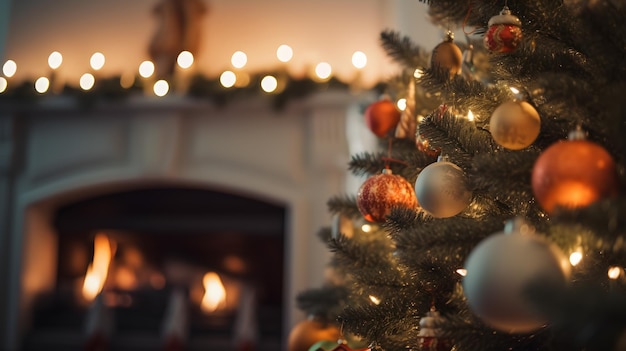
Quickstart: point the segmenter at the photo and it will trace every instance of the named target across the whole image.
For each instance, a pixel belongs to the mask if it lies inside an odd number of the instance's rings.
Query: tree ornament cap
[[[437,158],[437,162],[450,162],[450,159],[448,155],[439,155]]]
[[[508,6],[504,6],[504,7],[500,13],[501,14],[491,17],[488,22],[488,26],[505,24],[508,25],[513,25],[519,27],[522,25],[521,20],[516,16],[512,14]]]
[[[446,34],[446,38],[445,36],[444,42],[453,42],[454,40],[454,33],[451,31],[447,31]]]
[[[575,140],[586,140],[586,134],[579,125],[578,127],[577,125],[576,129],[573,130],[568,133],[568,140],[574,141]]]

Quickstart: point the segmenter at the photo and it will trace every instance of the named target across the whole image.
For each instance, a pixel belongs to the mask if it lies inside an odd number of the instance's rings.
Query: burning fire
[[[204,275],[203,279],[203,283],[205,291],[204,295],[201,302],[201,308],[203,312],[210,313],[216,311],[219,307],[225,303],[226,299],[226,291],[218,274],[214,272],[209,272]]]
[[[99,233],[94,237],[94,250],[93,261],[88,267],[83,285],[82,292],[84,298],[88,301],[93,301],[97,295],[101,292],[106,281],[111,260],[112,254],[112,249],[111,244],[108,238],[105,234]]]

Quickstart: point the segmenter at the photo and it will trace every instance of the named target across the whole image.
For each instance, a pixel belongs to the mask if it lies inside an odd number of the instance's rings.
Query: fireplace
[[[88,319],[100,318],[91,306],[98,302],[110,315],[106,341],[113,350],[151,350],[164,349],[169,333],[184,340],[187,350],[232,349],[238,332],[236,326],[238,319],[249,318],[259,350],[276,350],[280,348],[282,320],[285,212],[283,207],[253,199],[206,189],[161,187],[131,190],[86,199],[57,208],[53,216],[53,226],[58,236],[58,251],[55,289],[36,297],[32,314],[32,322],[24,340],[24,350],[81,349],[98,330],[88,330]],[[89,291],[89,267],[97,267],[97,258],[104,249],[110,258],[106,263],[106,278],[99,277],[100,290]],[[167,321],[173,318],[167,311],[176,293],[181,293],[184,305],[177,320]],[[254,292],[254,303],[248,311],[241,308],[246,292]],[[210,284],[218,284],[222,295],[216,296]],[[167,323],[177,323],[175,332],[168,329]],[[94,300],[97,293],[103,302]],[[210,301],[217,296],[221,301]]]
[[[83,279],[93,256],[95,238],[101,233],[115,247],[117,260],[131,252],[140,251],[143,259],[160,274],[183,267],[196,273],[193,285],[167,282],[163,285],[133,284],[106,287],[120,296],[108,297],[106,307],[114,309],[118,341],[123,344],[161,342],[141,337],[157,334],[171,299],[179,289],[188,301],[189,338],[197,347],[228,338],[224,330],[233,328],[237,314],[235,308],[220,311],[222,319],[202,313],[197,304],[202,287],[198,276],[214,272],[225,286],[234,286],[235,296],[254,287],[260,336],[285,350],[287,332],[304,314],[295,307],[296,294],[308,288],[322,285],[326,278],[326,266],[330,255],[315,233],[332,221],[325,205],[328,199],[353,185],[347,177],[346,164],[354,150],[349,150],[348,139],[355,132],[360,143],[368,132],[362,121],[360,99],[369,100],[370,96],[356,96],[344,91],[328,91],[293,102],[279,111],[262,99],[251,99],[241,103],[221,107],[176,96],[160,99],[141,97],[87,107],[67,100],[50,98],[31,105],[4,106],[0,121],[0,145],[9,152],[2,155],[2,186],[9,196],[0,205],[3,244],[0,249],[0,302],[0,349],[14,351],[25,349],[30,333],[39,333],[35,340],[76,339],[90,305],[77,299],[76,285]],[[136,322],[142,317],[134,313],[144,299],[158,299],[160,307],[150,321]],[[257,279],[236,269],[242,266],[257,268],[269,265],[281,273]],[[53,335],[43,331],[57,318],[73,321]],[[54,305],[69,304],[61,312],[78,314],[54,317]],[[232,254],[213,253],[219,246]],[[128,262],[118,261],[110,265],[123,266]]]

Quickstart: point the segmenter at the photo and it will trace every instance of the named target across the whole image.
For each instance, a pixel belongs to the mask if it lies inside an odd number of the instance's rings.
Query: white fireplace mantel
[[[369,97],[342,91],[327,91],[291,103],[277,111],[263,97],[237,102],[222,107],[177,96],[162,98],[139,97],[119,102],[97,104],[88,108],[58,98],[42,99],[36,105],[7,108],[0,112],[0,190],[4,195],[0,203],[0,258],[0,294],[0,350],[16,350],[22,332],[29,321],[26,317],[34,295],[53,288],[56,266],[56,236],[50,222],[52,211],[60,205],[102,194],[163,184],[209,188],[257,198],[283,206],[287,209],[285,248],[285,334],[303,315],[295,306],[295,297],[300,291],[323,284],[329,252],[316,235],[320,228],[331,223],[326,203],[331,196],[347,191],[347,164],[351,152],[347,136],[355,131],[347,128],[359,128],[357,106]]]

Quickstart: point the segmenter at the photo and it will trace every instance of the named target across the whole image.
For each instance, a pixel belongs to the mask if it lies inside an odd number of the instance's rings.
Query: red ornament
[[[618,178],[615,163],[610,154],[598,144],[585,140],[581,132],[574,132],[569,134],[571,140],[559,142],[548,147],[537,159],[532,170],[532,188],[536,199],[543,209],[550,214],[558,207],[573,208],[584,207],[600,199],[616,195],[618,191]]]
[[[367,221],[381,223],[385,221],[387,216],[393,207],[403,207],[415,209],[419,206],[412,185],[404,178],[398,175],[393,175],[390,169],[385,169],[381,174],[375,175],[367,179],[361,186],[357,194],[357,207]]]
[[[381,138],[387,136],[391,131],[395,129],[400,120],[401,114],[393,102],[387,99],[383,99],[370,104],[367,108],[364,114],[367,127],[376,135]]]
[[[501,53],[508,53],[514,51],[521,41],[522,37],[521,22],[518,17],[512,15],[510,10],[505,6],[499,15],[491,17],[488,23],[488,29],[485,34],[483,42],[486,49],[492,52]]]

